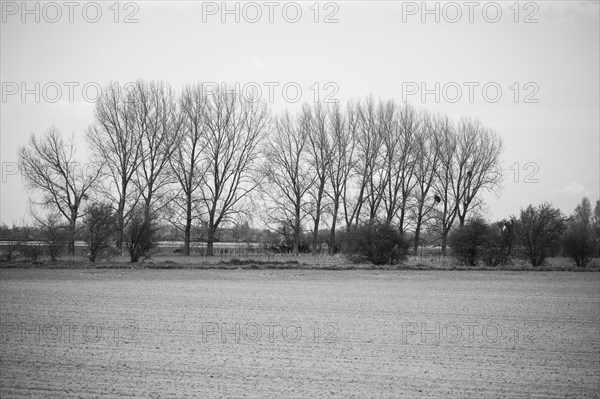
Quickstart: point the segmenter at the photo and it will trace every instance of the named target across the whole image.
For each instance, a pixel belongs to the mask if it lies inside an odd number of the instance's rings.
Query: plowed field
[[[0,397],[80,398],[103,397],[109,398],[304,397],[434,397],[439,398],[600,397],[600,273],[534,272],[244,270],[45,270],[0,270]]]

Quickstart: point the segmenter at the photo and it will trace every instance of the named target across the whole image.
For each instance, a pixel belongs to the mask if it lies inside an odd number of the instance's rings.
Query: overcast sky
[[[122,84],[141,78],[165,80],[177,88],[187,83],[204,82],[239,84],[241,88],[261,87],[263,97],[277,110],[298,108],[302,102],[316,99],[345,101],[373,94],[375,98],[403,100],[418,107],[446,113],[457,120],[461,115],[475,117],[502,135],[505,148],[503,159],[506,176],[500,196],[486,195],[488,219],[494,220],[518,213],[521,207],[549,200],[569,214],[584,195],[594,202],[600,197],[599,56],[599,2],[472,2],[428,2],[425,10],[420,2],[381,1],[236,3],[206,2],[141,1],[124,3],[58,3],[28,2],[26,11],[22,2],[3,1],[1,28],[1,151],[2,172],[0,222],[12,225],[27,217],[28,194],[15,170],[17,149],[25,144],[32,133],[40,135],[54,125],[65,135],[75,135],[83,162],[87,155],[83,133],[93,120],[93,108],[98,88],[113,80]]]

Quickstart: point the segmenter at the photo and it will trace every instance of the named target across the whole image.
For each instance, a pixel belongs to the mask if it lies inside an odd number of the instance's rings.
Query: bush
[[[63,223],[61,223],[61,215],[54,214],[49,216],[44,220],[38,220],[40,224],[40,229],[42,234],[42,238],[46,246],[48,254],[52,260],[57,260],[65,246],[69,241],[70,236],[69,227]]]
[[[364,262],[370,262],[377,265],[389,264],[391,265],[406,259],[409,247],[408,243],[395,228],[388,224],[375,221],[354,228],[345,234],[342,251],[350,261],[357,263]]]
[[[101,204],[95,204],[88,207],[86,216],[83,223],[83,238],[87,245],[88,249],[88,257],[91,262],[95,262],[97,258],[108,254],[112,248],[112,244],[113,236],[116,230],[116,219],[112,209],[109,205]]]
[[[513,250],[516,240],[516,220],[512,219],[513,220],[503,220],[489,226],[487,234],[488,239],[485,248],[482,260],[486,265],[491,266],[506,265],[511,263]]]
[[[560,210],[553,208],[550,203],[543,203],[536,207],[529,205],[525,210],[521,210],[520,218],[518,224],[518,238],[524,249],[524,257],[535,267],[543,265],[547,257],[555,251],[559,246],[562,234],[565,228],[564,218]]]
[[[469,221],[464,225],[453,231],[449,236],[448,243],[451,248],[454,255],[461,263],[468,265],[475,266],[483,256],[490,240],[490,233],[487,225],[484,220],[477,218]]]
[[[146,259],[151,257],[156,251],[156,237],[157,229],[152,219],[146,219],[143,214],[137,213],[133,215],[133,216],[127,227],[125,240],[130,256],[131,262],[134,263],[138,262],[142,258]]]
[[[18,241],[8,241],[2,245],[1,257],[0,261],[11,261],[18,250],[21,246],[21,243]]]
[[[600,200],[597,200],[591,222],[597,251],[596,252],[596,256],[600,256]]]
[[[562,238],[563,254],[574,261],[577,266],[584,267],[588,265],[593,258],[596,250],[596,245],[592,231],[589,227],[578,223],[570,223]]]
[[[40,256],[42,255],[44,247],[37,243],[33,243],[23,242],[21,246],[21,254],[27,259],[33,261],[37,261]]]
[[[492,266],[505,265],[511,262],[511,258],[512,252],[516,238],[515,229],[516,221],[512,220],[510,221],[504,220],[491,224],[487,224],[484,219],[477,218],[468,221],[465,225],[460,227],[451,233],[448,241],[453,254],[457,260],[466,265],[475,266],[481,262],[488,266]]]

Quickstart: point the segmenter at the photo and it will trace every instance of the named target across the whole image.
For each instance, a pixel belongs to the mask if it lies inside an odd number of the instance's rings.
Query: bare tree
[[[416,138],[416,159],[414,172],[416,184],[413,195],[415,199],[415,205],[411,209],[415,227],[413,251],[416,255],[419,245],[422,226],[427,223],[434,207],[441,201],[440,195],[431,195],[432,188],[434,184],[439,161],[439,149],[440,143],[436,133],[438,130],[435,125],[439,118],[424,113],[422,121],[423,126]]]
[[[502,177],[500,165],[500,157],[502,150],[502,143],[500,138],[492,131],[483,127],[479,121],[466,118],[462,118],[456,128],[448,122],[439,124],[442,131],[440,135],[442,139],[439,170],[437,177],[437,192],[443,203],[441,215],[442,252],[445,253],[447,236],[457,216],[460,226],[464,225],[468,213],[479,206],[481,199],[479,195],[482,191],[487,190],[495,191],[499,188]]]
[[[195,198],[195,194],[202,183],[205,171],[205,166],[202,159],[203,141],[206,134],[206,97],[203,92],[202,87],[199,83],[198,85],[185,87],[180,99],[180,107],[182,127],[180,140],[170,160],[172,171],[179,185],[181,195],[175,195],[171,203],[176,215],[172,219],[172,223],[178,228],[183,230],[184,236],[184,255],[190,255],[191,228],[194,218],[200,216],[200,198]],[[182,228],[178,220],[181,213],[184,221]]]
[[[385,159],[383,163],[386,176],[384,180],[386,185],[383,199],[386,213],[386,222],[391,223],[394,218],[398,218],[398,228],[401,235],[405,230],[405,225],[409,208],[411,196],[417,182],[415,178],[415,171],[417,160],[417,140],[421,125],[420,117],[413,107],[406,105],[396,106],[393,102],[389,102],[382,114],[382,126],[384,126],[384,151]]]
[[[208,94],[206,105],[206,133],[202,141],[203,155],[203,162],[206,168],[201,184],[201,198],[208,217],[207,248],[207,255],[212,255],[217,230],[222,223],[232,221],[234,216],[242,211],[242,202],[257,186],[255,166],[258,162],[258,149],[269,123],[268,110],[265,103],[256,99],[245,99],[241,94],[228,89],[218,89]]]
[[[364,205],[368,206],[368,219],[373,220],[376,216],[384,194],[385,183],[382,169],[380,168],[381,160],[380,152],[382,145],[382,135],[380,128],[377,106],[373,98],[368,98],[365,102],[348,106],[348,116],[351,128],[351,134],[355,136],[356,154],[356,160],[353,164],[354,170],[351,179],[352,185],[347,185],[343,194],[344,212],[347,229],[350,230],[353,224],[359,224],[361,217]]]
[[[337,221],[340,210],[340,203],[342,198],[346,198],[347,186],[354,169],[355,157],[354,152],[355,150],[353,129],[352,125],[355,118],[349,113],[346,115],[341,111],[339,106],[335,103],[328,111],[331,128],[331,133],[332,147],[327,171],[330,184],[330,190],[326,192],[332,203],[332,217],[330,237],[330,254],[333,255],[335,251]]]
[[[441,237],[441,242],[442,252],[445,256],[448,236],[457,214],[457,207],[453,191],[455,175],[455,165],[458,137],[454,126],[446,115],[439,117],[435,125],[436,126],[435,133],[439,138],[439,163],[436,171],[435,186],[436,195],[440,198],[440,205],[435,207],[436,219],[435,231],[436,229]]]
[[[328,180],[328,171],[330,167],[332,151],[330,136],[328,132],[328,117],[327,110],[320,104],[316,104],[313,111],[307,104],[303,109],[306,118],[308,123],[308,140],[310,145],[308,147],[308,161],[313,167],[315,178],[315,183],[309,193],[312,198],[312,207],[310,214],[313,219],[313,251],[316,249],[320,224],[325,205],[326,195],[326,187]]]
[[[462,118],[458,126],[458,140],[455,178],[452,182],[460,226],[464,225],[468,212],[477,206],[480,192],[485,190],[496,191],[500,188],[502,177],[500,158],[502,150],[502,140],[492,131],[482,126],[478,120]]]
[[[130,216],[132,207],[139,197],[139,193],[132,185],[133,178],[141,161],[142,153],[140,130],[136,128],[135,122],[136,112],[133,92],[122,89],[117,85],[110,84],[104,90],[95,107],[95,123],[86,131],[86,136],[95,157],[106,165],[105,175],[109,176],[110,186],[103,189],[103,195],[107,196],[112,204],[116,204],[116,247],[122,251],[124,228]]]
[[[367,208],[369,222],[374,221],[378,214],[379,209],[384,197],[387,181],[389,177],[383,167],[384,161],[383,150],[385,135],[385,117],[382,115],[384,106],[380,101],[378,106],[372,98],[368,98],[363,104],[359,103],[358,108],[359,125],[357,142],[358,146],[360,163],[357,172],[360,177],[360,184],[364,189],[364,197]],[[360,217],[360,208],[357,214],[357,224]]]
[[[88,163],[84,168],[76,159],[77,150],[72,136],[68,142],[64,141],[60,132],[55,128],[50,128],[42,138],[38,140],[35,135],[31,136],[28,146],[19,148],[18,154],[20,168],[27,181],[27,187],[32,191],[42,194],[42,205],[53,211],[57,211],[65,217],[69,226],[69,254],[74,255],[75,234],[77,219],[81,216],[80,211],[83,202],[88,199],[88,195],[100,175],[101,165]]]
[[[307,159],[310,126],[305,113],[300,113],[298,117],[293,117],[286,113],[276,119],[274,129],[266,146],[265,154],[266,162],[263,169],[264,181],[262,191],[270,217],[273,223],[292,227],[293,252],[297,255],[299,250],[302,220],[308,215],[308,209],[309,204],[308,193],[315,181],[315,175]]]
[[[153,218],[167,200],[163,197],[165,188],[174,180],[168,169],[170,159],[180,141],[181,120],[177,110],[174,93],[171,87],[161,82],[147,82],[140,80],[135,83],[132,99],[135,109],[134,129],[136,129],[141,143],[141,157],[135,176],[135,181],[144,203],[144,216],[147,221]]]

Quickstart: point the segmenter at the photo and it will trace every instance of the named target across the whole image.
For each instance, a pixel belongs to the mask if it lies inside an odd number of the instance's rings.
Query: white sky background
[[[31,133],[41,134],[54,125],[65,135],[75,134],[83,162],[87,154],[83,133],[93,120],[94,87],[90,86],[87,102],[81,87],[87,83],[130,82],[139,78],[164,80],[176,87],[197,82],[259,83],[267,100],[268,88],[263,82],[277,82],[272,105],[275,110],[296,110],[303,101],[313,101],[317,81],[320,94],[343,102],[372,94],[375,98],[405,100],[420,108],[446,113],[457,120],[462,115],[476,117],[499,133],[504,141],[503,160],[506,176],[500,198],[487,194],[488,219],[494,220],[518,213],[521,207],[549,200],[569,214],[585,194],[594,202],[600,197],[599,56],[599,2],[584,2],[519,2],[480,2],[473,10],[473,22],[469,22],[469,7],[462,2],[456,3],[463,16],[454,24],[446,20],[455,18],[457,8],[438,2],[440,22],[436,23],[434,14],[423,15],[422,2],[358,1],[325,3],[299,2],[303,14],[297,23],[286,22],[297,16],[292,5],[283,14],[284,1],[274,8],[273,23],[269,23],[269,7],[258,1],[263,15],[258,23],[249,23],[257,11],[240,4],[239,24],[232,13],[223,24],[221,1],[204,5],[218,10],[216,15],[203,14],[202,2],[145,1],[119,4],[119,22],[115,23],[114,2],[100,2],[102,15],[96,24],[85,21],[95,17],[94,7],[82,13],[85,3],[78,4],[69,23],[69,8],[58,1],[62,16],[57,24],[46,21],[56,17],[56,9],[39,2],[38,24],[35,13],[22,16],[22,3],[2,1],[1,46],[1,149],[2,177],[0,201],[0,222],[10,225],[28,219],[28,195],[18,174],[13,174],[18,147],[26,144]],[[284,84],[296,82],[303,94],[298,103],[287,102],[281,89]],[[438,103],[434,94],[411,94],[408,89],[423,84],[434,92],[436,81],[440,84]],[[490,82],[503,91],[497,103],[490,102],[497,95],[492,87],[485,98],[482,87]],[[524,181],[530,171],[523,168],[528,161],[539,166],[531,184]],[[34,91],[38,81],[40,86],[38,103],[33,93],[22,98],[21,82]],[[445,94],[441,88],[454,81],[463,89],[460,98],[450,85]],[[510,167],[518,161],[521,170],[517,183]],[[466,81],[478,83],[471,102]],[[72,99],[64,82],[77,82]],[[533,93],[536,86],[540,90],[531,97],[538,103],[524,103],[525,96]],[[488,22],[496,17],[496,4],[503,13],[497,23]],[[330,14],[338,23],[323,23],[323,19]],[[130,13],[137,23],[122,23]],[[52,81],[62,88],[59,98],[54,90]],[[515,82],[519,83],[519,100],[515,102]],[[316,7],[319,11],[319,23],[314,22]],[[526,16],[539,22],[523,23]],[[28,7],[34,11],[36,2],[27,2]],[[437,3],[429,1],[428,8],[433,10]],[[16,83],[20,91],[12,94]],[[515,23],[515,9],[520,10]],[[337,86],[323,86],[330,81]]]

